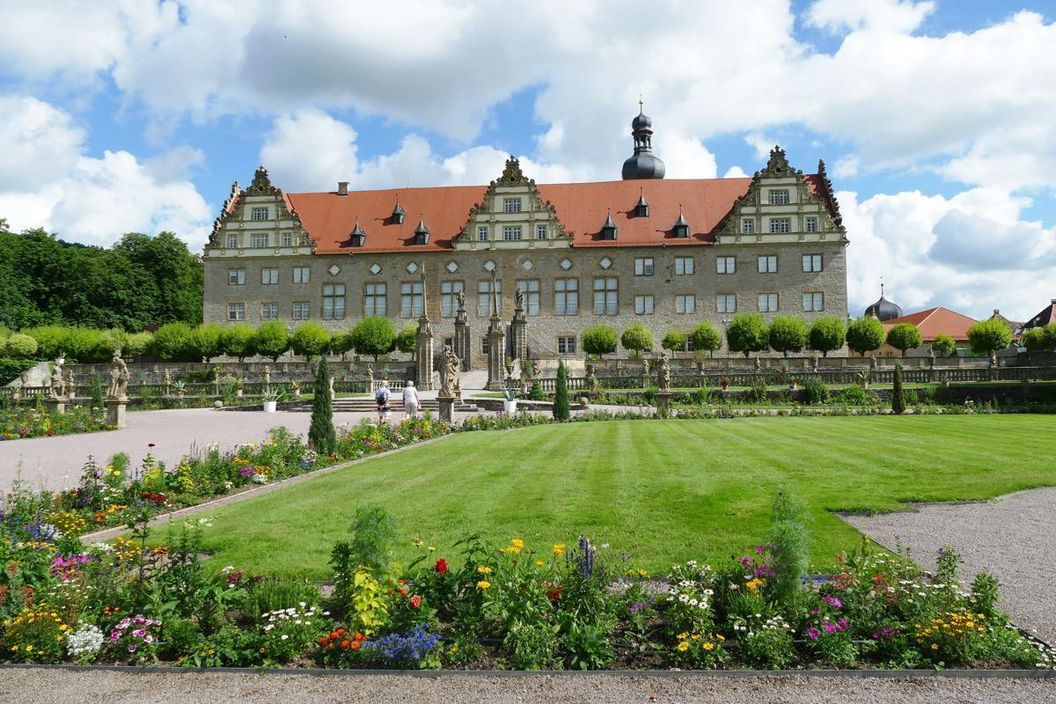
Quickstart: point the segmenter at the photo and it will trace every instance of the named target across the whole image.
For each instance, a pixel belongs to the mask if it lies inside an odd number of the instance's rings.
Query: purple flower
[[[751,567],[752,562],[751,558],[745,556],[739,559],[740,564],[745,568]]]
[[[146,630],[144,629],[138,629],[133,631],[133,636],[134,636],[138,638],[144,638],[146,635]]]
[[[893,641],[897,635],[898,629],[894,627],[885,627],[873,633],[871,638],[878,640]]]
[[[814,627],[808,628],[807,635],[809,639],[816,640],[819,638],[820,634],[818,630]]]
[[[821,599],[831,606],[837,609],[842,608],[842,602],[838,598],[831,596],[825,596]]]
[[[849,620],[845,617],[841,616],[838,620],[838,629],[842,632],[847,630],[849,626]]]
[[[761,554],[765,553],[767,548],[763,545],[758,545],[760,546],[756,546],[755,551],[756,554]]]
[[[128,646],[128,651],[131,655],[131,653],[135,653],[137,649],[137,646],[133,644]]]
[[[831,622],[827,620],[825,620],[822,625],[825,632],[830,634],[835,632],[837,630],[837,626]]]

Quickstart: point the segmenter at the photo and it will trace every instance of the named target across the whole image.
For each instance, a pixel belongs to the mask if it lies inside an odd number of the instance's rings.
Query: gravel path
[[[1056,678],[1032,679],[927,677],[914,679],[772,676],[734,678],[698,676],[594,675],[553,676],[544,674],[522,677],[447,675],[441,677],[396,675],[357,676],[265,675],[233,673],[194,673],[166,674],[17,669],[0,671],[0,701],[56,704],[98,702],[107,704],[192,703],[310,702],[314,704],[354,702],[446,704],[453,701],[466,704],[508,702],[537,704],[586,702],[645,703],[721,702],[731,704],[850,702],[865,704],[884,702],[961,704],[971,702],[1007,704],[1056,702]]]
[[[306,436],[310,422],[310,412],[281,412],[269,414],[261,412],[221,411],[210,409],[175,409],[159,411],[140,411],[127,414],[128,427],[120,430],[51,437],[24,439],[0,442],[0,490],[6,490],[18,476],[35,488],[57,489],[77,485],[81,469],[89,454],[101,463],[119,451],[128,453],[134,466],[140,464],[148,451],[148,443],[154,443],[153,455],[170,467],[195,448],[203,449],[214,442],[226,450],[241,442],[257,442],[265,438],[269,430],[283,425],[294,433]],[[334,413],[335,425],[355,424],[366,418],[376,420],[375,413]],[[391,422],[402,420],[403,414],[396,412]],[[467,414],[455,413],[455,421],[459,421]]]
[[[869,516],[843,516],[847,521],[879,543],[891,549],[901,546],[910,549],[911,556],[926,569],[933,569],[939,548],[949,544],[964,557],[964,575],[967,581],[980,571],[988,572],[1001,580],[1002,606],[1012,615],[1015,624],[1030,631],[1051,645],[1056,643],[1056,581],[1053,568],[1056,558],[1056,488],[1043,488],[1010,494],[987,503],[927,504],[915,506],[913,511]]]

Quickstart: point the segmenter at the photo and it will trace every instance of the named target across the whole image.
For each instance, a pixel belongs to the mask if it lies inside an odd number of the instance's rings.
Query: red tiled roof
[[[715,242],[715,231],[729,213],[737,199],[748,191],[751,178],[721,179],[643,180],[537,185],[543,201],[550,201],[575,246],[687,245]],[[357,219],[367,234],[364,246],[355,250],[371,252],[450,250],[452,241],[468,220],[470,209],[485,197],[487,185],[352,191],[343,197],[335,192],[283,194],[316,245],[316,253],[330,253],[349,250],[349,236]],[[618,227],[617,241],[597,239],[609,209]],[[673,239],[671,230],[681,207],[690,228],[690,238]],[[432,232],[429,245],[413,245],[414,231],[421,217]],[[641,193],[650,205],[649,218],[630,217]],[[390,217],[398,198],[407,215],[401,225],[391,223]],[[816,175],[807,175],[808,185],[812,193],[825,192]]]
[[[943,307],[935,307],[888,320],[883,323],[885,331],[900,323],[911,323],[919,329],[923,338],[924,342],[932,342],[938,334],[945,334],[957,341],[968,341],[967,331],[977,320]]]

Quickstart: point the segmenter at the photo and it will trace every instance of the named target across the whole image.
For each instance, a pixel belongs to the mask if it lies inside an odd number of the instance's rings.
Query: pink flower
[[[828,633],[833,633],[837,630],[837,626],[829,621],[825,620],[822,625],[824,630]]]
[[[818,630],[814,627],[812,627],[806,632],[809,639],[816,640],[819,638],[820,634]]]
[[[133,635],[138,638],[142,638],[147,635],[146,634],[146,630],[144,629],[138,629],[133,631]]]
[[[837,609],[842,608],[842,602],[838,598],[831,596],[825,596],[821,599],[831,606]]]
[[[128,648],[128,652],[131,653],[135,653],[137,649],[137,645],[129,645]]]

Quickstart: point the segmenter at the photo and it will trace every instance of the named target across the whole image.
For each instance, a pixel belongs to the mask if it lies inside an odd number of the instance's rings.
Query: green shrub
[[[765,381],[758,379],[752,385],[747,395],[749,402],[762,404],[763,403],[768,403],[769,399],[768,387]]]
[[[797,597],[802,579],[807,573],[809,557],[809,536],[807,526],[809,518],[805,502],[788,487],[784,487],[778,490],[773,506],[769,542],[772,553],[774,574],[769,583],[770,592],[780,601],[786,603],[794,603]]]
[[[333,422],[332,401],[330,387],[330,376],[327,359],[323,357],[319,363],[316,376],[311,418],[308,436],[309,446],[321,456],[328,457],[334,453],[337,440]]]
[[[687,336],[685,332],[678,330],[672,330],[665,335],[661,343],[661,348],[675,352],[685,350],[687,342]]]
[[[394,349],[396,338],[396,332],[392,323],[388,318],[371,316],[361,319],[353,328],[350,334],[354,350],[360,354],[373,356],[375,362],[381,354],[387,354]]]
[[[555,420],[562,421],[568,420],[570,416],[570,408],[567,384],[567,370],[562,359],[559,364],[555,389],[555,396],[553,404],[553,417]]]
[[[789,352],[799,352],[806,346],[808,335],[808,329],[805,322],[800,318],[792,316],[778,316],[773,319],[769,326],[768,335],[769,346],[774,350],[782,353],[785,358]]]
[[[152,342],[152,351],[155,356],[166,361],[196,361],[195,352],[191,345],[192,328],[186,323],[169,323],[160,327],[154,334]]]
[[[538,380],[533,381],[528,394],[528,398],[531,400],[540,401],[545,401],[547,397],[546,394]]]
[[[997,319],[989,319],[974,323],[967,331],[970,346],[974,352],[989,354],[1007,349],[1012,342],[1012,334],[1006,325]]]
[[[196,359],[204,359],[207,363],[211,361],[213,357],[219,356],[223,351],[222,339],[223,329],[219,324],[205,324],[195,328],[191,331],[188,346],[189,353]]]
[[[828,352],[839,350],[844,344],[846,337],[846,325],[842,319],[832,316],[824,316],[816,319],[810,327],[809,336],[810,347],[816,351],[820,351],[826,358]]]
[[[247,617],[259,622],[263,614],[284,609],[302,602],[313,604],[319,597],[319,590],[312,582],[285,577],[267,576],[249,583],[242,611]]]
[[[901,351],[904,357],[907,350],[919,347],[923,344],[923,340],[922,335],[919,329],[911,323],[900,323],[893,326],[889,331],[886,338],[886,342],[892,347]]]
[[[950,357],[956,354],[956,342],[948,335],[940,333],[934,339],[931,345],[931,349],[937,357]]]
[[[876,394],[866,390],[860,386],[855,385],[840,389],[831,394],[831,400],[835,403],[851,406],[864,406],[876,404],[878,401]]]
[[[253,348],[256,354],[270,358],[275,361],[290,348],[291,341],[288,329],[285,324],[279,321],[268,321],[261,324],[254,333]]]
[[[28,335],[20,333],[15,333],[8,338],[3,346],[4,353],[10,357],[18,359],[28,359],[34,357],[38,351],[38,345],[36,340]]]
[[[809,378],[803,384],[804,402],[809,405],[818,405],[827,403],[830,397],[830,393],[826,384],[820,378]]]
[[[417,326],[413,324],[404,327],[397,336],[395,342],[395,349],[406,354],[415,354],[417,347]]]
[[[237,358],[240,363],[247,357],[255,355],[256,332],[250,325],[243,323],[233,325],[224,327],[221,339],[221,344],[224,354]]]
[[[878,349],[883,343],[885,339],[885,333],[883,325],[877,318],[870,316],[854,319],[848,326],[846,334],[846,340],[848,348],[864,357],[865,353]]]
[[[689,336],[693,343],[694,350],[700,352],[707,351],[711,353],[721,348],[722,342],[722,337],[720,331],[710,322],[704,321],[694,327]]]
[[[891,407],[894,414],[903,414],[905,410],[905,397],[903,388],[902,367],[899,363],[895,368],[891,399]]]
[[[308,322],[297,327],[289,338],[289,345],[295,354],[306,356],[306,361],[310,363],[312,358],[326,353],[331,344],[331,335],[322,325],[316,322]]]
[[[623,333],[621,337],[621,345],[626,349],[631,351],[634,357],[638,357],[641,353],[652,349],[653,345],[653,338],[651,333],[644,325],[638,324],[631,324]]]
[[[16,359],[0,358],[0,386],[3,386],[16,379],[24,372],[35,366],[32,361],[23,359]]]
[[[767,325],[762,315],[758,313],[737,313],[726,329],[727,342],[730,351],[743,353],[746,359],[751,352],[767,350],[769,343],[769,333]]]
[[[610,353],[615,352],[617,344],[617,334],[615,329],[606,325],[595,325],[584,329],[581,333],[582,348],[586,354],[600,357]]]

